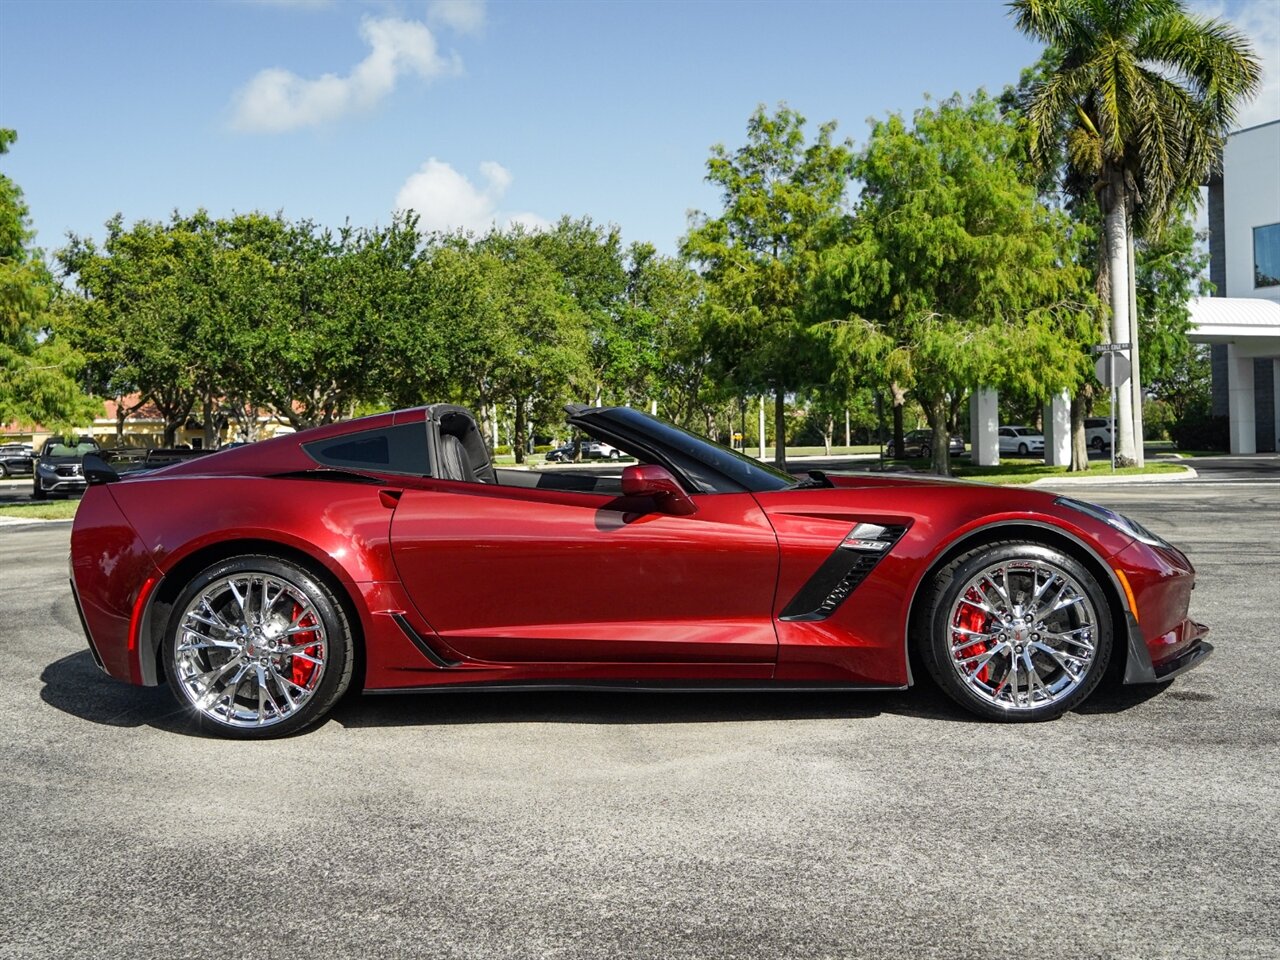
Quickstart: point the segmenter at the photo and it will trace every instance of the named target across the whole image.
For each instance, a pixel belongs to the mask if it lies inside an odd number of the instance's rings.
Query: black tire
[[[921,444],[920,453],[920,458],[929,458],[931,455],[931,445],[927,443]]]
[[[1100,453],[1103,449],[1104,444],[1101,437],[1095,437],[1090,443],[1090,447],[1095,451]]]
[[[1022,456],[1027,456],[1029,452],[1029,448],[1027,444],[1023,443],[1020,443],[1017,450],[1018,454]]]
[[[609,460],[619,460],[620,455],[618,450],[615,449],[610,451],[609,456]]]
[[[293,562],[265,555],[247,555],[221,561],[208,567],[191,580],[174,602],[163,645],[164,671],[171,691],[178,702],[199,724],[203,730],[226,737],[245,739],[263,739],[287,736],[300,731],[322,719],[348,689],[353,674],[355,655],[353,634],[343,606],[326,583],[310,571]],[[177,657],[177,644],[186,610],[205,589],[229,576],[242,574],[265,576],[288,584],[310,603],[323,628],[327,643],[322,675],[308,698],[289,714],[262,726],[234,725],[197,707],[179,679],[180,673]]]
[[[0,479],[4,479],[9,476],[9,472],[7,467],[4,463],[0,463]]]
[[[981,717],[1006,722],[1034,722],[1054,719],[1078,706],[1091,694],[1106,673],[1113,646],[1113,627],[1106,595],[1090,571],[1070,555],[1041,544],[1007,540],[982,547],[959,556],[936,575],[922,615],[918,619],[915,640],[925,666],[940,688],[959,705]],[[1061,696],[1038,705],[1001,706],[978,692],[984,685],[965,682],[952,658],[952,642],[954,627],[950,620],[968,584],[994,564],[1015,564],[1020,561],[1058,570],[1077,585],[1091,606],[1092,632],[1083,636],[1093,641],[1093,655],[1077,677],[1059,669],[1059,680],[1075,683],[1064,687]],[[991,660],[996,666],[986,680],[989,687],[1004,660]],[[1032,653],[1028,644],[1026,657],[1040,656],[1042,664],[1050,662],[1041,655]],[[1028,683],[1027,698],[1033,702],[1036,694]],[[983,646],[979,652],[985,654],[989,648]],[[1035,629],[1029,624],[1021,629]]]
[[[894,450],[895,450],[894,445],[891,441],[886,448],[886,456],[889,458],[894,458],[895,455]]]
[[[33,486],[32,499],[38,501],[46,500],[48,495],[41,486],[37,477],[33,482]]]

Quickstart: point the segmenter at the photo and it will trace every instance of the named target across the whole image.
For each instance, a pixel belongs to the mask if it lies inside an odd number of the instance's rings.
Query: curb
[[[1112,476],[1095,476],[1073,477],[1069,475],[1041,478],[1030,482],[1025,486],[1094,485],[1106,485],[1136,483],[1159,483],[1180,482],[1198,478],[1198,472],[1193,468],[1184,466],[1184,473],[1137,474]]]
[[[31,518],[0,516],[0,528],[6,527],[34,525],[54,523],[69,523],[73,522],[73,518]]]

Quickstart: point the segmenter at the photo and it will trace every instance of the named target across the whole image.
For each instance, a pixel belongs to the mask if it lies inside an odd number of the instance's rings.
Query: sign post
[[[1116,371],[1118,357],[1120,364],[1127,364],[1128,360],[1122,353],[1132,348],[1132,342],[1099,344],[1092,348],[1094,353],[1100,355],[1095,365],[1095,373],[1097,378],[1110,389],[1109,437],[1111,471],[1114,472],[1116,467],[1116,441],[1115,418],[1117,402]]]

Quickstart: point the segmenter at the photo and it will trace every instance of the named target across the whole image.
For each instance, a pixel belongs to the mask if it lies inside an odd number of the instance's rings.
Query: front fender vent
[[[885,525],[859,522],[786,606],[778,619],[786,621],[821,621],[832,615],[899,540],[907,529],[907,525]]]

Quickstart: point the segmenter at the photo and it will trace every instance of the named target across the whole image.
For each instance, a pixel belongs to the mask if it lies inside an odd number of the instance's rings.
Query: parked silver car
[[[1000,454],[1017,454],[1023,456],[1034,454],[1044,455],[1044,436],[1033,428],[1026,426],[1001,426],[998,431],[999,449]]]

